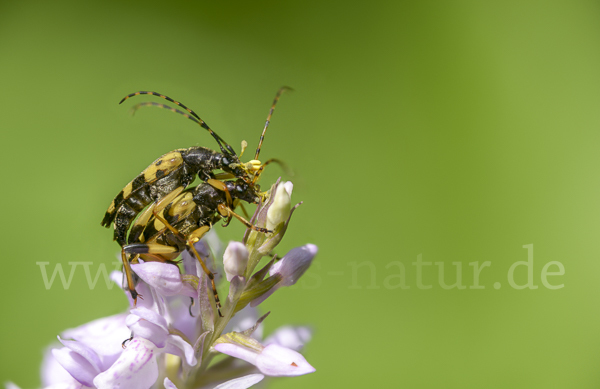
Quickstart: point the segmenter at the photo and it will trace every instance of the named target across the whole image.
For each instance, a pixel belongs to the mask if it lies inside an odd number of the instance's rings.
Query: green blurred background
[[[75,261],[93,261],[92,271],[115,261],[118,246],[99,222],[115,194],[154,159],[173,148],[215,144],[211,138],[192,123],[162,110],[148,108],[131,117],[118,99],[136,90],[157,90],[188,104],[237,150],[243,138],[254,148],[274,94],[284,84],[296,90],[281,97],[263,147],[262,159],[280,157],[295,170],[293,200],[303,200],[279,252],[311,241],[321,248],[315,263],[297,288],[280,291],[260,307],[273,312],[266,322],[267,332],[287,323],[312,325],[316,331],[304,354],[318,372],[304,377],[270,380],[271,388],[340,387],[475,388],[597,388],[600,383],[600,261],[597,240],[600,227],[600,4],[596,1],[440,1],[410,2],[378,1],[136,2],[59,0],[0,3],[0,116],[2,132],[2,236],[0,382],[12,380],[25,389],[38,387],[42,351],[62,330],[126,309],[123,293],[101,282],[91,291],[79,267],[68,291],[58,281],[46,291],[37,261],[67,265]],[[510,288],[506,274],[513,263],[527,260],[527,244],[533,244],[533,280],[537,290]],[[455,262],[461,263],[463,289],[443,289],[438,280],[439,265],[423,266],[423,282],[433,288],[419,289],[415,263],[420,254],[424,262],[443,262],[446,284],[455,283]],[[564,275],[547,277],[551,285],[565,285],[554,291],[541,284],[542,268],[553,260],[564,265]],[[243,227],[234,222],[229,228],[216,228],[224,241],[241,238]],[[490,262],[479,278],[484,289],[474,289],[472,262]],[[406,289],[398,287],[399,262],[406,268]],[[515,272],[518,285],[526,283],[526,268],[520,265]],[[274,166],[263,180],[270,183],[282,172]]]

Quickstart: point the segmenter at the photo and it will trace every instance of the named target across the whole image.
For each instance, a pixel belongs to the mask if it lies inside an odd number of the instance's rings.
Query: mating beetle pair
[[[138,296],[130,265],[139,259],[172,263],[186,248],[192,252],[211,281],[217,309],[220,315],[220,305],[213,274],[208,268],[194,246],[211,227],[222,218],[227,218],[226,226],[233,216],[250,228],[265,233],[270,231],[254,226],[233,210],[240,201],[257,204],[264,196],[257,182],[266,165],[279,160],[272,159],[262,163],[258,160],[263,140],[273,112],[281,94],[291,88],[283,87],[277,93],[271,107],[253,160],[243,164],[232,147],[213,131],[195,112],[179,102],[159,93],[142,91],[131,94],[122,99],[120,103],[131,97],[146,94],[158,96],[185,109],[187,113],[161,103],[146,102],[133,106],[134,110],[144,106],[154,106],[167,109],[182,115],[198,124],[209,132],[219,145],[221,152],[198,146],[171,151],[157,159],[124,188],[113,200],[102,221],[102,226],[109,227],[114,222],[114,239],[122,246],[122,258],[129,290],[135,302]],[[197,175],[203,182],[197,186],[187,189]]]

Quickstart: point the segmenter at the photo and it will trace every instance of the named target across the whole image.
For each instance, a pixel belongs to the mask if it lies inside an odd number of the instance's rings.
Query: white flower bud
[[[288,182],[282,183],[278,186],[273,203],[268,210],[266,228],[273,231],[279,224],[286,222],[290,215],[291,205],[291,196],[293,188],[293,183],[289,181]]]
[[[223,262],[227,280],[230,281],[234,277],[243,275],[246,269],[249,254],[245,246],[240,242],[231,241],[228,245],[224,253],[223,258]]]

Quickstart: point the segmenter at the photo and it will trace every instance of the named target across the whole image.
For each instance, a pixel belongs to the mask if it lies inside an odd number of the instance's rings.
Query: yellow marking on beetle
[[[179,196],[173,203],[169,211],[169,216],[178,216],[178,220],[181,220],[188,216],[193,210],[195,207],[195,203],[193,200],[193,195],[190,191]]]
[[[164,218],[165,219],[162,215],[164,211],[164,210],[157,213],[158,212],[153,212],[154,218],[154,229],[157,231],[161,231],[168,227],[163,222]]]
[[[160,262],[165,263],[163,262],[173,261],[179,256],[179,252],[176,252],[168,254],[163,253],[159,254],[140,254],[140,256],[144,261],[151,262],[151,261],[156,262]]]
[[[198,242],[210,229],[212,227],[208,226],[203,226],[191,232],[188,236],[188,242],[193,244],[188,244],[190,245],[189,246],[195,250],[193,246],[194,243]],[[201,255],[197,255],[197,256],[200,262],[201,261],[200,256]]]
[[[130,195],[133,189],[133,181],[132,181],[122,190],[123,194],[123,198],[125,199],[129,198]]]
[[[225,192],[227,201],[227,204],[232,204],[232,200],[231,195],[225,183],[224,182],[213,179],[208,179],[206,182],[212,186],[216,189]]]
[[[163,245],[159,244],[147,244],[149,254],[164,254],[175,253],[177,252],[177,248],[170,246]]]
[[[152,164],[147,168],[143,172],[145,181],[149,183],[156,181],[156,180],[161,177],[157,177],[157,173],[159,170],[163,171],[163,176],[167,175],[177,169],[183,163],[183,159],[179,151],[173,151],[164,155],[158,159]]]
[[[144,226],[148,224],[148,222],[153,214],[154,209],[155,207],[155,203],[154,203],[148,207],[141,213],[139,215],[134,224],[134,226]]]
[[[107,211],[108,214],[112,214],[115,210],[115,207],[114,200],[113,200],[110,205]]]
[[[155,219],[154,222],[154,227],[156,231],[161,231],[166,228],[165,224],[160,221],[161,220]]]
[[[155,209],[155,213],[158,213],[164,210],[171,202],[175,201],[175,199],[179,197],[184,188],[183,186],[177,188],[155,203],[156,207]]]

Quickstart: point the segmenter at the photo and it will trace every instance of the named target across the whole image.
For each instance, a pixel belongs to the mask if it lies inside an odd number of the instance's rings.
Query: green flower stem
[[[263,254],[259,253],[255,247],[259,247],[265,239],[258,239],[254,241],[255,245],[253,247],[249,247],[249,258],[247,267],[244,276],[246,279],[250,279],[251,275],[263,256]]]
[[[227,298],[222,309],[223,318],[216,316],[214,320],[214,329],[212,333],[208,335],[203,347],[202,360],[200,367],[197,369],[194,382],[199,383],[204,373],[217,352],[211,352],[210,349],[221,336],[226,326],[234,315],[237,307],[243,294],[246,290],[250,279],[255,269],[264,255],[259,249],[271,236],[267,237],[265,234],[254,231],[250,231],[246,244],[249,254],[248,264],[243,275],[243,284],[239,284],[232,292],[232,284],[230,284],[230,291],[231,295]]]
[[[200,377],[202,372],[205,371],[213,358],[215,353],[209,351],[216,341],[222,334],[226,326],[236,312],[236,308],[243,293],[246,289],[247,284],[250,277],[263,256],[256,248],[260,246],[265,241],[264,234],[258,234],[252,241],[253,244],[249,247],[249,258],[247,267],[244,276],[244,284],[238,286],[238,288],[231,298],[228,297],[222,309],[223,317],[215,317],[214,330],[204,344],[203,351],[203,359],[196,377]]]

